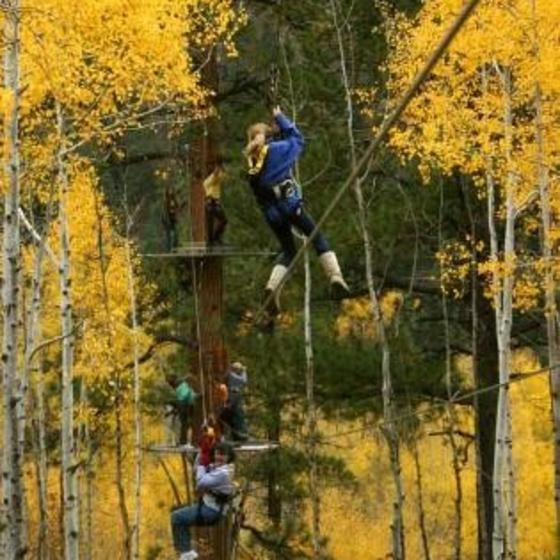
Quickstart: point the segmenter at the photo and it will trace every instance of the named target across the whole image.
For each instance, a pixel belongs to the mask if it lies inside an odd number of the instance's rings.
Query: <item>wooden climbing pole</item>
[[[198,437],[198,427],[216,413],[213,395],[213,385],[215,380],[222,380],[228,364],[222,326],[223,318],[223,257],[203,250],[201,256],[192,260],[191,270],[195,305],[195,320],[193,326],[193,335],[199,345],[192,353],[190,367],[196,381],[195,388],[201,396],[196,407],[194,422],[194,438]],[[203,181],[213,170],[218,156],[215,124],[210,118],[205,124],[205,132],[193,142],[189,151],[190,187],[190,222],[192,226],[192,242],[203,245],[206,240],[205,213]],[[230,560],[233,547],[231,536],[231,516],[227,516],[217,526],[195,529],[196,547],[200,560]],[[216,92],[218,84],[216,57],[214,53],[204,68],[203,79],[206,85]]]

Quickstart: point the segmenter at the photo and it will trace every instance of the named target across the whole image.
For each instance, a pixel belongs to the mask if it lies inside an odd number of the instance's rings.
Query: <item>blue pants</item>
[[[202,504],[187,506],[176,510],[171,513],[171,523],[174,547],[177,552],[183,553],[191,550],[191,540],[189,530],[190,526],[208,526],[213,525],[219,522],[221,517],[221,513]]]
[[[297,251],[294,238],[292,231],[292,226],[304,235],[308,237],[315,228],[315,222],[304,210],[300,199],[289,198],[277,201],[265,207],[264,212],[266,220],[280,243],[282,249],[282,253],[278,263],[288,267],[295,256]],[[329,244],[322,233],[318,232],[312,243],[317,254],[320,255],[330,250]]]

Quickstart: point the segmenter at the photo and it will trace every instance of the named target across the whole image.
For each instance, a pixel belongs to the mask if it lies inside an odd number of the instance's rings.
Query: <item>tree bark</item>
[[[62,395],[61,436],[62,458],[63,507],[64,557],[67,560],[79,560],[79,513],[77,475],[76,443],[74,433],[73,355],[74,348],[71,277],[70,236],[67,211],[69,186],[66,163],[62,154],[65,146],[65,120],[61,105],[57,101],[56,106],[58,133],[60,145],[57,157],[59,192],[60,252],[60,281],[61,301],[60,305],[62,332]]]
[[[411,446],[415,469],[415,479],[417,495],[417,501],[418,521],[420,528],[421,537],[424,556],[424,560],[431,560],[430,548],[426,523],[423,488],[422,473],[417,440],[416,438],[412,438]]]
[[[27,315],[24,375],[27,384],[31,378],[31,373],[35,371],[35,382],[31,383],[32,389],[32,404],[31,408],[35,413],[32,419],[33,429],[32,441],[35,458],[39,513],[38,548],[38,556],[40,560],[47,560],[49,556],[49,535],[47,494],[48,472],[48,462],[46,446],[45,407],[42,355],[38,355],[39,365],[34,369],[32,361],[34,357],[35,346],[41,341],[42,334],[41,325],[41,311],[42,307],[41,292],[43,277],[42,273],[44,258],[47,253],[47,246],[42,236],[38,236],[33,266],[32,285],[32,300],[31,307]],[[43,236],[45,236],[50,223],[52,208],[52,200],[49,200],[46,220],[43,230]],[[25,415],[21,420],[22,424],[20,430],[21,434],[25,432]],[[21,452],[23,453],[24,439],[20,443]],[[58,267],[56,259],[53,264]],[[51,258],[55,257],[51,253]]]
[[[3,398],[3,412],[2,513],[1,522],[2,551],[5,558],[22,558],[26,551],[26,545],[23,541],[23,513],[22,458],[19,454],[19,441],[17,412],[22,398],[18,369],[19,309],[18,303],[21,265],[21,254],[18,213],[20,192],[19,114],[20,104],[19,92],[20,72],[19,47],[20,25],[20,0],[11,0],[5,4],[4,41],[5,45],[4,66],[4,86],[11,102],[4,124],[4,171],[5,183],[2,258],[3,272],[2,300],[3,314],[2,378]]]
[[[317,425],[317,412],[314,393],[314,356],[312,335],[311,296],[311,287],[312,287],[309,250],[307,250],[304,257],[305,273],[304,318],[306,368],[307,426],[307,451],[309,466],[308,470],[312,517],[312,529],[313,559],[318,560],[323,557],[320,521],[320,510],[321,506],[318,481],[317,462],[317,440],[318,436]]]
[[[513,545],[507,540],[514,537],[507,532],[513,528],[507,521],[504,501],[505,467],[509,459],[510,448],[507,443],[508,432],[509,382],[511,367],[511,348],[512,306],[514,279],[515,250],[514,245],[515,238],[514,233],[515,217],[514,192],[516,179],[512,171],[513,122],[512,105],[511,72],[509,68],[499,69],[504,102],[504,118],[505,156],[508,172],[504,195],[505,199],[504,265],[501,279],[498,270],[493,271],[493,287],[497,334],[500,389],[499,388],[496,430],[496,447],[494,461],[493,483],[494,493],[493,554],[494,560],[504,559]],[[491,234],[491,259],[497,265],[499,261],[497,236],[494,223],[495,215],[495,194],[492,181],[490,181],[488,196],[488,215]],[[508,513],[515,516],[515,512]]]
[[[135,470],[134,491],[135,501],[134,521],[131,548],[131,559],[136,560],[140,559],[140,538],[141,516],[142,450],[142,420],[140,406],[141,385],[139,355],[137,302],[135,284],[134,266],[132,256],[130,233],[133,224],[129,210],[125,192],[125,211],[127,223],[126,232],[126,254],[131,320],[134,369],[134,400],[135,452],[134,456]]]
[[[390,348],[380,307],[374,285],[371,252],[371,242],[367,225],[367,216],[362,192],[360,178],[354,182],[353,188],[358,206],[358,214],[364,249],[366,268],[366,279],[373,318],[376,329],[378,343],[382,354],[382,371],[383,433],[389,448],[390,463],[395,492],[393,507],[393,515],[391,527],[392,539],[392,552],[394,560],[405,560],[405,537],[403,515],[404,494],[401,474],[400,453],[400,438],[394,422],[394,410],[392,380],[390,361]],[[356,169],[357,163],[353,129],[354,125],[352,95],[352,89],[348,74],[341,27],[338,21],[338,10],[336,0],[330,0],[330,4],[340,57],[341,78],[344,86],[347,115],[347,127],[352,169]]]
[[[458,446],[455,433],[457,426],[457,422],[454,405],[449,402],[446,407],[448,429],[448,433],[447,437],[452,451],[452,463],[455,485],[455,496],[454,500],[455,512],[455,523],[453,535],[453,559],[460,560],[462,552],[462,498],[463,492],[462,488],[461,469]],[[452,377],[452,360],[450,340],[448,304],[444,285],[441,283],[441,298],[444,323],[445,352],[446,358],[445,363],[446,367],[445,382],[448,400],[451,401],[453,396]],[[442,182],[440,180],[440,204],[438,233],[439,251],[443,250],[443,242],[442,221],[444,210],[444,195]]]

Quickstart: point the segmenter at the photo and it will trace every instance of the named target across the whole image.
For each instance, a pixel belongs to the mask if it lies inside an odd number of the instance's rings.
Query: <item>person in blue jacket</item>
[[[297,252],[292,227],[308,237],[315,228],[315,222],[304,209],[300,186],[296,182],[292,174],[292,170],[303,149],[304,139],[297,127],[281,111],[279,107],[275,107],[272,112],[279,133],[278,138],[273,137],[274,129],[265,123],[255,123],[247,129],[247,144],[244,151],[248,161],[249,171],[249,183],[266,220],[280,243],[282,252],[278,261],[273,268],[266,287],[266,295],[276,294],[269,311],[274,314],[279,312],[279,305],[277,289],[282,281],[292,260]],[[331,250],[324,235],[320,232],[313,238],[313,245],[332,288],[341,295],[347,294],[349,290],[341,271],[335,252]]]

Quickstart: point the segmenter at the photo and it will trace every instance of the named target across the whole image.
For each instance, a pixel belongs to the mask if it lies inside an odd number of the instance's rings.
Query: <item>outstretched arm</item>
[[[294,123],[283,114],[279,106],[278,106],[273,109],[273,115],[282,135],[282,140],[275,142],[278,148],[294,156],[296,156],[302,151],[304,143],[304,139],[301,133]]]
[[[273,115],[276,122],[282,134],[283,138],[293,137],[300,141],[302,146],[304,142],[302,135],[294,123],[284,115],[279,106],[276,106],[273,110]]]

